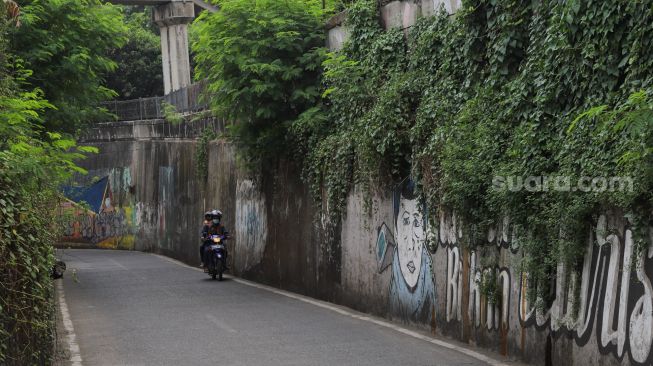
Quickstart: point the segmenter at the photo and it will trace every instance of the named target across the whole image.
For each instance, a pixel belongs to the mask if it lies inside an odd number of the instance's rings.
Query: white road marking
[[[228,332],[233,333],[237,333],[237,331],[225,323],[214,316],[209,314],[205,316],[214,324],[219,328]]]
[[[300,301],[335,312],[339,314],[378,325],[387,328],[391,329],[414,338],[422,340],[444,348],[454,350],[493,366],[510,366],[508,364],[467,348],[462,347],[452,343],[430,337],[389,322],[373,318],[354,311],[350,311],[330,303],[314,299],[268,286],[249,281],[231,276],[224,277],[242,284],[264,290]],[[201,272],[203,272],[202,269],[190,266],[184,263],[162,255],[152,254],[158,257],[175,264]]]
[[[130,271],[129,270],[126,266],[125,266],[119,262],[113,259],[109,259],[110,263],[111,262],[120,268],[124,270]]]
[[[63,280],[58,280],[57,282],[58,299],[59,307],[62,318],[62,322],[66,333],[66,341],[69,350],[70,356],[69,360],[72,366],[82,366],[82,359],[79,346],[76,340],[76,336],[71,318],[68,309],[65,299],[63,285]]]

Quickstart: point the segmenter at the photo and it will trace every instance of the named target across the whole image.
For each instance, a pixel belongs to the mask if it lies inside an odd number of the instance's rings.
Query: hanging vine
[[[202,182],[206,182],[208,175],[208,144],[217,138],[217,135],[214,130],[210,128],[206,128],[202,133],[197,145],[195,153],[196,171],[196,177],[202,181]]]
[[[626,213],[631,225],[646,229],[651,223],[653,177],[651,156],[653,129],[651,125],[653,52],[649,35],[653,30],[653,8],[642,2],[538,2],[469,0],[454,17],[442,12],[436,16],[419,20],[406,38],[402,30],[383,30],[379,21],[379,4],[373,0],[359,0],[349,7],[347,22],[351,37],[341,52],[332,54],[324,64],[325,90],[322,103],[300,116],[291,129],[304,164],[304,173],[316,200],[328,208],[333,220],[339,220],[346,207],[347,197],[355,185],[364,188],[368,195],[375,188],[385,189],[409,174],[415,178],[433,216],[443,210],[456,212],[464,226],[469,246],[481,245],[487,229],[507,214],[512,219],[524,257],[523,270],[529,273],[531,296],[546,299],[559,260],[575,267],[584,253],[587,229],[596,222],[596,214],[609,207],[621,207]],[[566,176],[573,182],[584,176],[629,177],[635,182],[631,191],[541,191],[496,189],[495,177],[523,177]],[[637,251],[646,245],[644,229],[636,237]]]

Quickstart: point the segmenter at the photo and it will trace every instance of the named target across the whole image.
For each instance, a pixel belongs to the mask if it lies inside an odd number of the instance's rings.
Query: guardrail
[[[160,119],[165,117],[164,108],[164,103],[174,106],[177,112],[184,114],[197,112],[208,109],[208,104],[204,101],[202,96],[206,83],[202,81],[181,89],[175,91],[165,96],[158,97],[142,98],[132,100],[103,102],[101,106],[107,109],[108,112],[117,116],[117,121],[134,121],[141,120]]]

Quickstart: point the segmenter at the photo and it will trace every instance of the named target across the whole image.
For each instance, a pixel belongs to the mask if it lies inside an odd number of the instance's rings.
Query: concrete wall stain
[[[237,182],[236,195],[235,230],[237,247],[236,250],[239,254],[237,258],[237,266],[245,272],[262,261],[265,248],[268,230],[267,223],[266,202],[261,193],[252,180],[248,179]]]

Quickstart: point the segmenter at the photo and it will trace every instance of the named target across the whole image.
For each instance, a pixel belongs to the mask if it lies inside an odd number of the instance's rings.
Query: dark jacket
[[[227,231],[226,231],[224,226],[222,224],[218,224],[216,225],[212,224],[210,225],[204,225],[202,229],[202,237],[205,239],[212,235],[225,235]]]

